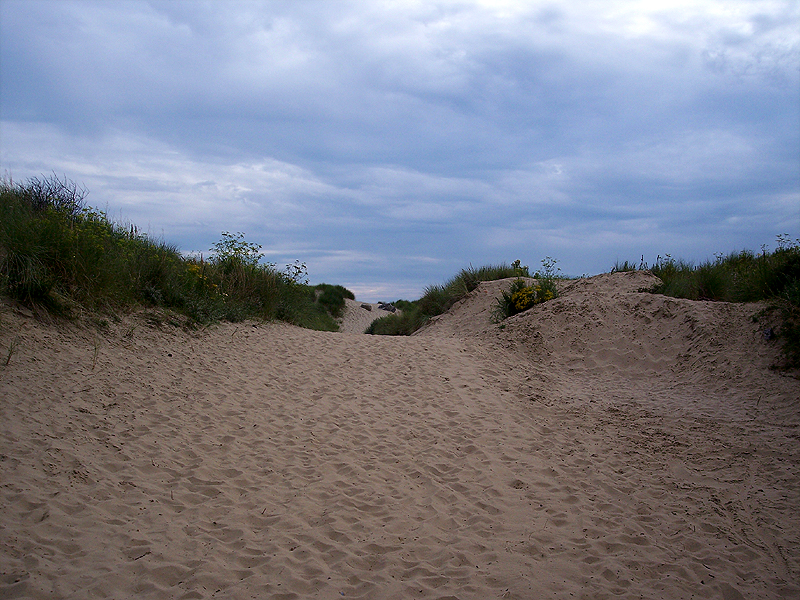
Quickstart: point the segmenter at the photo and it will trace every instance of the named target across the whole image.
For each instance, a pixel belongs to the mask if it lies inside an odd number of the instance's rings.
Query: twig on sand
[[[97,361],[99,356],[100,342],[99,336],[95,335],[94,340],[92,360],[92,371],[96,368]]]
[[[16,336],[10,341],[8,352],[6,358],[4,362],[4,366],[8,366],[10,362],[12,356],[19,345],[20,341],[20,336]]]

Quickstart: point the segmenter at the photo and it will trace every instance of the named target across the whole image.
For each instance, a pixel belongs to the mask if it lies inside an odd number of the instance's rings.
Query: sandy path
[[[505,340],[429,333],[406,339],[312,332],[281,325],[226,325],[193,335],[166,325],[160,331],[133,319],[100,336],[90,330],[42,326],[6,310],[2,315],[2,348],[19,339],[9,365],[0,370],[0,598],[201,598],[779,598],[799,595],[797,430],[758,420],[748,428],[738,419],[696,418],[658,408],[646,395],[655,388],[633,384],[623,389],[585,372],[553,371],[556,357],[536,363]]]

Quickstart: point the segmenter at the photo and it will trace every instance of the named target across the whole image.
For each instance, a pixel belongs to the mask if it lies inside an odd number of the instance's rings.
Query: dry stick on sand
[[[10,362],[11,358],[19,344],[20,340],[20,336],[16,336],[10,341],[8,352],[3,366],[8,366]]]
[[[98,336],[96,334],[94,338],[94,343],[92,361],[92,370],[94,370],[96,366],[99,354],[100,341]]]

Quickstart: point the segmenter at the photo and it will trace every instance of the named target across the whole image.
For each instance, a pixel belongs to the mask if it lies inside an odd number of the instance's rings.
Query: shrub
[[[508,290],[501,292],[501,296],[497,300],[492,313],[493,320],[497,322],[525,311],[538,304],[556,298],[558,294],[555,280],[561,270],[556,267],[557,261],[548,256],[542,260],[542,270],[535,274],[534,282],[530,285],[521,277],[514,280]]]
[[[493,312],[493,320],[497,322],[525,311],[536,305],[557,297],[557,290],[553,279],[541,279],[528,286],[524,279],[520,278],[511,283],[509,290],[501,292],[501,297],[497,299]]]
[[[320,284],[314,288],[317,293],[316,302],[326,309],[329,314],[335,318],[342,318],[346,304],[345,299],[355,300],[355,296],[351,291],[340,285]]]

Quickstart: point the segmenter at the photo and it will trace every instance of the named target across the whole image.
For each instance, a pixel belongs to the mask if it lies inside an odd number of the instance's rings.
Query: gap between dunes
[[[0,317],[0,348],[13,350],[0,372],[0,595],[5,598],[659,598],[780,598],[800,595],[800,488],[798,478],[799,381],[768,369],[778,354],[750,317],[759,307],[677,300],[640,292],[654,282],[648,273],[621,273],[565,283],[559,298],[495,326],[487,317],[503,282],[487,282],[412,338],[395,338],[307,331],[281,324],[225,324],[192,334],[166,325],[157,330],[135,314],[103,333],[70,325],[48,326],[3,307]]]

